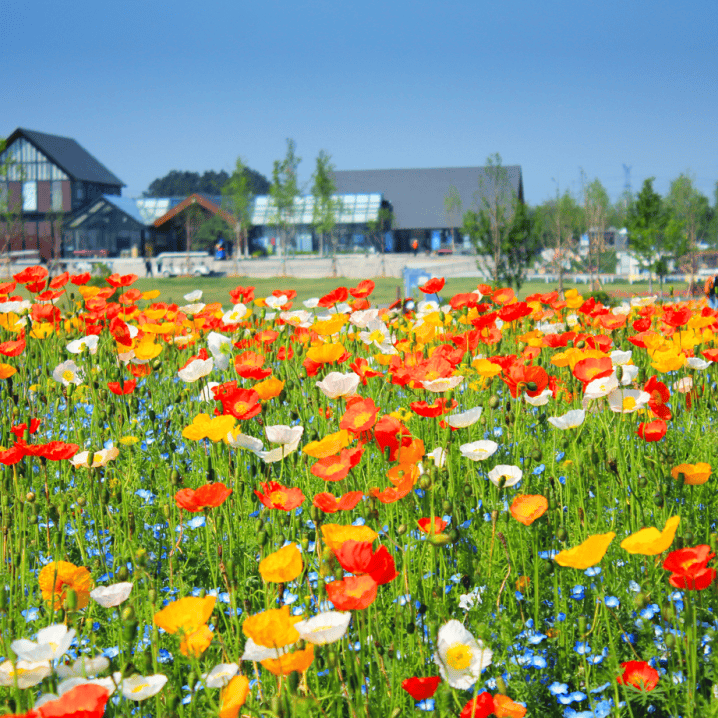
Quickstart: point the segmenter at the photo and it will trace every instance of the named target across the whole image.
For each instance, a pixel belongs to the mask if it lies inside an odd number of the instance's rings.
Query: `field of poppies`
[[[200,290],[186,295],[182,306],[163,302],[159,291],[135,289],[136,275],[111,275],[101,287],[87,274],[49,277],[43,267],[30,267],[0,286],[0,477],[2,560],[0,571],[0,714],[45,718],[117,716],[394,718],[422,714],[464,717],[718,716],[718,661],[712,647],[718,624],[716,501],[712,477],[718,446],[715,422],[718,314],[701,301],[662,304],[653,297],[637,297],[610,308],[573,290],[517,298],[511,289],[482,286],[439,303],[421,300],[412,311],[373,307],[371,279],[298,304],[292,287],[282,285],[263,298],[250,286],[232,289],[224,304],[203,304]],[[428,299],[445,286],[437,277],[422,287]]]

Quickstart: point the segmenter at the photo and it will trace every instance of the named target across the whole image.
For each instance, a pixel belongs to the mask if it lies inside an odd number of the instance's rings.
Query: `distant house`
[[[87,206],[102,195],[119,197],[125,184],[73,139],[25,129],[19,127],[7,138],[5,149],[0,155],[0,203],[6,220],[0,223],[0,251],[37,250],[44,259],[62,255],[60,226],[64,217]]]

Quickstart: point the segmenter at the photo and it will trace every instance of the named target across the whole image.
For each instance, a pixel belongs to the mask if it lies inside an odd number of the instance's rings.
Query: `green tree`
[[[463,218],[462,233],[468,235],[478,254],[477,267],[482,268],[483,255],[491,255],[493,262],[492,272],[494,284],[504,283],[519,289],[524,280],[526,272],[539,247],[539,237],[537,233],[537,217],[518,198],[511,185],[507,170],[503,167],[500,154],[488,156],[485,176],[480,182],[480,209],[465,212]]]
[[[449,188],[447,195],[444,199],[444,203],[445,213],[449,227],[451,227],[452,245],[452,251],[454,250],[456,242],[456,235],[462,214],[462,199],[456,187],[452,184]]]
[[[663,249],[664,234],[668,218],[663,206],[662,198],[653,188],[654,177],[645,179],[641,190],[636,197],[633,203],[629,206],[626,223],[629,234],[628,251],[631,256],[635,258],[641,267],[649,270],[649,292],[653,291],[652,286],[654,262],[660,261]]]
[[[196,193],[201,193],[216,196],[221,194],[223,189],[230,177],[223,169],[219,172],[211,170],[205,172],[201,175],[197,172],[173,170],[163,177],[155,179],[143,194],[144,197],[165,197],[178,196],[183,197]],[[269,182],[263,175],[249,167],[245,167],[244,171],[247,176],[253,194],[267,194],[269,190]]]
[[[694,187],[693,180],[688,173],[683,173],[671,183],[666,200],[666,205],[670,212],[667,229],[667,236],[673,255],[691,273],[691,283],[695,282],[698,269],[698,244],[702,242],[707,235],[710,223],[710,208],[708,200],[703,194]]]
[[[389,206],[383,206],[378,210],[376,219],[367,221],[367,226],[370,237],[372,237],[375,246],[381,254],[381,277],[386,276],[386,267],[385,263],[386,249],[385,233],[391,229],[393,222],[393,213]]]
[[[334,196],[336,185],[333,178],[334,166],[331,161],[331,156],[321,149],[316,161],[316,166],[313,176],[312,194],[314,199],[312,220],[313,226],[319,237],[319,256],[323,256],[326,236],[333,237],[333,231],[336,225],[337,217],[340,207],[340,199]],[[332,265],[334,277],[336,275],[336,242],[332,241]]]
[[[219,214],[215,214],[199,225],[192,239],[192,251],[198,251],[205,250],[209,251],[213,249],[220,238],[225,238],[232,233],[233,229]]]
[[[581,172],[583,191],[583,223],[589,238],[588,267],[591,278],[592,289],[600,289],[600,282],[596,283],[594,279],[594,272],[600,273],[601,261],[601,254],[604,249],[608,215],[611,206],[609,197],[607,192],[598,178],[587,184],[585,173]]]
[[[296,154],[296,144],[294,140],[287,138],[287,152],[283,161],[275,161],[273,165],[272,180],[269,193],[273,201],[274,207],[274,216],[271,222],[277,227],[279,235],[278,252],[283,261],[283,274],[286,274],[286,253],[290,237],[296,230],[295,207],[294,209],[295,200],[300,194],[298,185],[297,170],[301,159]]]
[[[251,228],[253,204],[255,197],[254,187],[250,173],[239,156],[236,163],[234,172],[222,188],[222,193],[228,208],[237,220],[234,230],[235,236],[235,257],[238,263],[240,255],[248,257],[248,236]]]
[[[555,198],[547,201],[539,208],[542,219],[544,246],[552,248],[554,252],[550,261],[553,271],[558,274],[559,288],[559,293],[563,294],[563,283],[566,263],[570,262],[570,258],[577,242],[577,238],[581,231],[582,213],[581,208],[568,190],[561,195],[557,186]]]

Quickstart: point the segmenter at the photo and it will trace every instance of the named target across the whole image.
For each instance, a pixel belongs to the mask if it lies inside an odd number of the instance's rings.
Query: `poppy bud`
[[[122,582],[126,582],[129,577],[129,572],[126,566],[122,566],[116,573],[117,578]]]
[[[432,545],[436,547],[445,546],[451,543],[452,539],[448,534],[444,533],[438,533],[434,534],[430,534],[427,539]]]
[[[77,610],[77,594],[75,590],[71,588],[66,590],[65,599],[65,606],[68,611],[73,611]]]
[[[146,566],[147,562],[147,552],[143,547],[137,550],[135,557],[135,561],[137,565],[142,567]]]
[[[672,633],[665,634],[665,644],[668,650],[671,651],[675,648],[676,642],[675,637]]]
[[[7,587],[3,585],[0,589],[0,612],[5,613],[7,610],[9,604],[8,599],[7,591]]]
[[[407,525],[402,523],[396,529],[396,531],[397,535],[401,536],[405,534],[408,529]]]
[[[622,382],[623,374],[623,365],[619,365],[615,367],[615,372],[616,378],[620,384],[621,380]]]
[[[499,407],[500,403],[499,397],[495,395],[492,395],[489,399],[488,403],[490,408],[492,409],[496,409]]]
[[[26,501],[30,503],[34,502],[36,498],[36,496],[34,492],[28,492],[26,495]]]

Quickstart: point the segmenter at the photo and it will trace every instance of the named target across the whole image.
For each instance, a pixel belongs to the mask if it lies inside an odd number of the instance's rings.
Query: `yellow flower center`
[[[71,370],[67,369],[63,372],[62,377],[65,381],[69,382],[73,381],[74,377],[74,373]]]
[[[138,693],[145,689],[149,687],[149,683],[142,683],[132,688],[131,692],[134,694]]]
[[[630,397],[624,397],[622,405],[623,411],[633,411],[636,407],[636,402],[634,398],[629,396]]]
[[[471,663],[473,656],[471,649],[469,646],[462,644],[457,644],[449,648],[446,654],[446,663],[452,668],[456,670],[465,670]]]
[[[93,458],[92,461],[93,465],[99,465],[103,463],[103,455],[98,452],[93,454]]]

